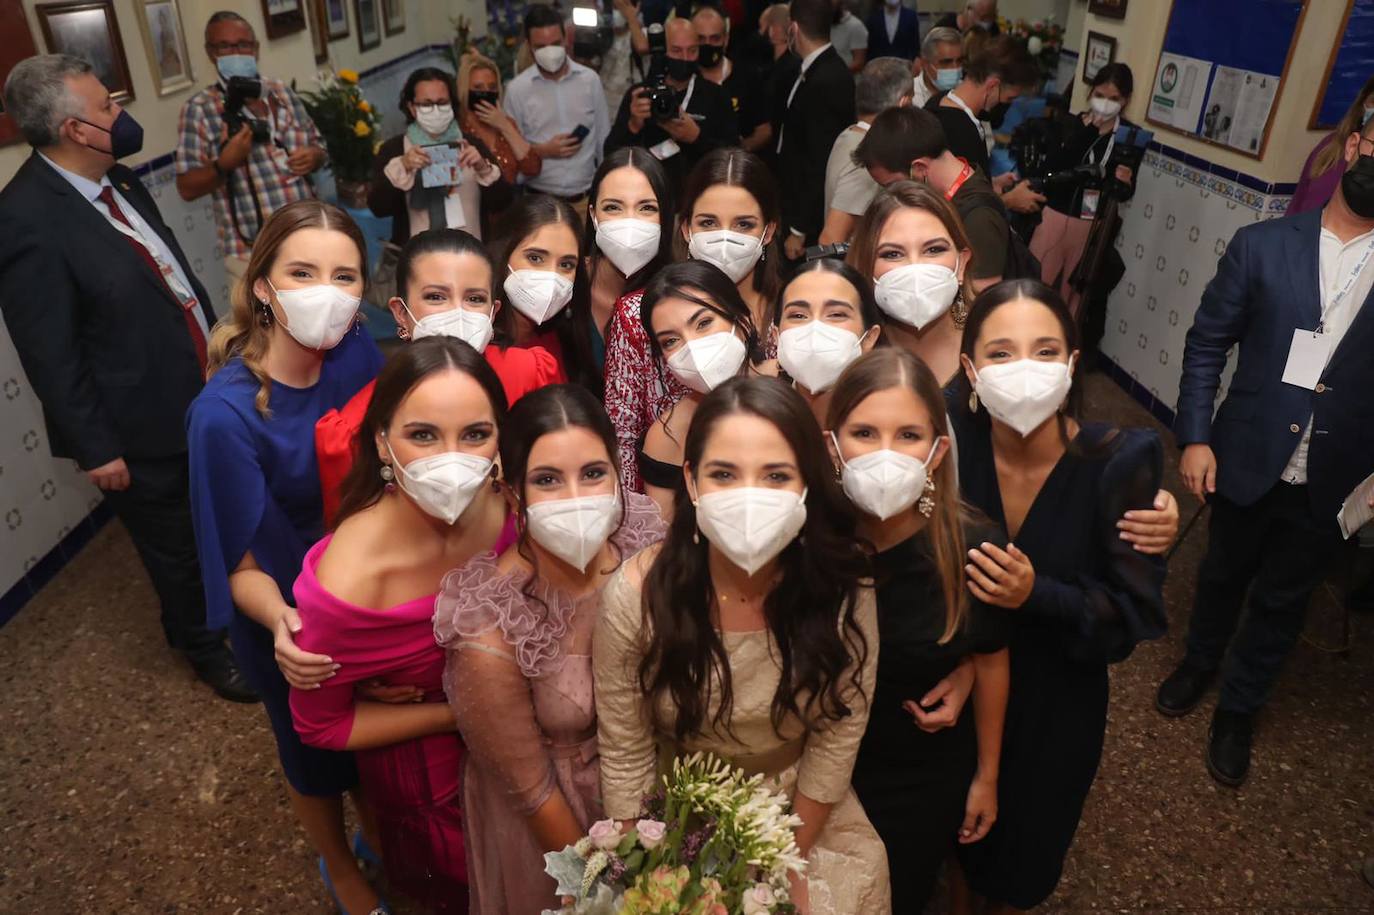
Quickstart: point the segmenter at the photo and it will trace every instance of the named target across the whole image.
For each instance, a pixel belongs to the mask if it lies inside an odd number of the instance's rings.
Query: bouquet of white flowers
[[[794,841],[794,831],[801,819],[790,813],[790,800],[764,786],[762,775],[749,776],[710,754],[699,754],[675,761],[672,772],[664,777],[663,792],[646,800],[645,816],[626,832],[612,819],[595,822],[587,836],[561,851],[546,853],[546,870],[558,883],[558,894],[573,901],[560,910],[546,910],[544,915],[753,915],[794,913],[788,894],[790,872],[801,873],[805,864]]]

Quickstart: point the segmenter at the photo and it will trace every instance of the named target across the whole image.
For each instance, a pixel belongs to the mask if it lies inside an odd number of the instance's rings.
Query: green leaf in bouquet
[[[643,849],[636,848],[624,857],[625,869],[625,875],[630,881],[642,870],[645,862],[645,853]]]
[[[631,829],[624,837],[615,850],[618,857],[625,858],[638,846],[638,834],[635,829]]]
[[[544,856],[546,873],[556,880],[558,895],[580,896],[584,874],[587,868],[587,862],[570,847],[558,852],[547,852]]]

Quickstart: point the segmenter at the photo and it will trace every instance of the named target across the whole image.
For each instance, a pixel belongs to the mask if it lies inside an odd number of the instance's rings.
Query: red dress
[[[354,440],[370,402],[376,380],[361,389],[344,407],[325,413],[315,424],[315,440],[326,527],[331,525],[339,505],[340,487],[354,461]],[[489,345],[482,354],[500,379],[510,406],[522,396],[543,386],[566,382],[566,377],[559,360],[546,349],[538,346],[499,348]]]

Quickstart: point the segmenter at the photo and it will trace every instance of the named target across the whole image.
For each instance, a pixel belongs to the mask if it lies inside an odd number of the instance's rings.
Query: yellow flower
[[[365,137],[370,136],[372,129],[364,119],[359,119],[354,126],[354,132],[357,137]]]
[[[339,79],[347,83],[354,84],[358,83],[359,77],[357,71],[350,69],[340,69],[338,72]]]
[[[357,105],[358,109],[363,112],[371,112],[372,108],[370,104],[364,99],[360,99]]]

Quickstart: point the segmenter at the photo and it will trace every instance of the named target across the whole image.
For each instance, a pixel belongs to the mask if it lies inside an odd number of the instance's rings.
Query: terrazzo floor
[[[112,522],[0,634],[0,913],[306,913],[330,911],[308,849],[287,807],[268,728],[259,708],[218,701],[162,644],[150,587],[122,527]],[[1355,615],[1348,655],[1330,652],[1342,636],[1342,614],[1332,592],[1319,592],[1301,642],[1260,725],[1252,777],[1239,792],[1217,786],[1204,770],[1202,754],[1212,701],[1182,720],[1165,719],[1153,710],[1154,688],[1179,655],[1195,571],[1206,538],[1204,517],[1173,558],[1167,588],[1172,632],[1113,669],[1110,722],[1105,757],[1059,889],[1042,911],[1301,912],[1373,912],[1374,892],[1359,876],[1359,862],[1374,853],[1374,617]],[[1154,422],[1113,384],[1096,375],[1089,384],[1089,414],[1136,426]],[[1177,494],[1183,489],[1171,466],[1167,484]],[[1185,521],[1197,504],[1182,496]]]

